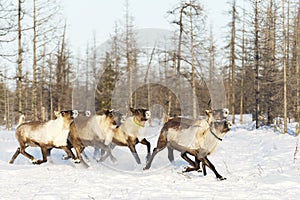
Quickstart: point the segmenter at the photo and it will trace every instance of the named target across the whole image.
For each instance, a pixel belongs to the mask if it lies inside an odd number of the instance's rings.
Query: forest
[[[153,116],[162,116],[162,112],[169,116],[188,115],[195,118],[203,114],[205,109],[211,107],[211,82],[222,82],[226,99],[216,105],[229,108],[231,114],[240,116],[239,121],[243,121],[242,114],[252,114],[257,128],[262,124],[273,124],[275,119],[284,125],[283,133],[287,133],[287,124],[292,120],[300,122],[300,65],[300,0],[228,0],[227,7],[223,9],[229,17],[221,45],[216,42],[215,34],[211,26],[207,21],[207,14],[201,0],[175,0],[173,7],[166,11],[166,19],[174,26],[169,40],[173,45],[164,45],[142,48],[137,43],[137,29],[129,8],[130,0],[125,1],[125,18],[116,24],[107,45],[106,51],[102,53],[95,36],[94,41],[85,47],[83,55],[77,55],[68,42],[67,24],[62,14],[63,10],[59,0],[0,0],[0,124],[9,129],[16,123],[20,114],[24,113],[28,120],[45,120],[53,118],[54,110],[74,109],[87,110],[97,113],[106,108],[122,109],[122,104],[114,104],[114,97],[119,97],[121,92],[126,93],[119,100],[129,106],[151,108],[158,104],[163,109]],[[189,105],[185,107],[180,99],[188,99]],[[169,88],[167,82],[173,82]],[[186,90],[189,94],[181,94]]]

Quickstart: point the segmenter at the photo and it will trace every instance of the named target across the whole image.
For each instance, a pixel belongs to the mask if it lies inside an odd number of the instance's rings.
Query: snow
[[[145,171],[141,168],[145,167],[146,146],[138,144],[137,149],[143,165],[137,165],[128,148],[124,147],[116,147],[112,152],[119,161],[113,164],[109,159],[102,163],[98,163],[92,159],[93,149],[89,147],[86,151],[90,159],[88,168],[80,164],[75,164],[70,160],[60,160],[65,153],[59,149],[52,150],[51,155],[47,163],[39,165],[33,165],[22,154],[18,157],[13,165],[7,164],[17,147],[17,142],[14,135],[14,131],[8,131],[0,128],[0,185],[0,199],[82,199],[164,199],[168,198],[177,199],[288,199],[300,199],[300,167],[299,154],[296,150],[299,138],[289,134],[284,135],[274,131],[272,127],[263,127],[257,130],[253,129],[253,122],[249,121],[242,124],[238,123],[226,135],[214,154],[209,157],[210,161],[214,164],[218,172],[228,180],[218,181],[212,171],[208,169],[208,175],[204,177],[202,173],[196,172],[191,172],[184,175],[180,172],[188,165],[175,151],[175,163],[169,163],[166,149],[156,155],[150,170]],[[161,127],[158,125],[153,127],[146,127],[146,133],[153,149],[156,145],[156,141]],[[28,147],[28,151],[37,158],[41,158],[40,149]]]

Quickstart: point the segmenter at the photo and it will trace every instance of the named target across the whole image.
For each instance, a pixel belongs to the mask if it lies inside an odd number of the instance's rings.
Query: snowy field
[[[24,156],[20,155],[12,166],[8,162],[18,146],[13,131],[7,131],[0,128],[0,185],[0,199],[45,199],[49,200],[70,199],[165,199],[256,199],[262,200],[267,199],[273,200],[280,199],[300,199],[300,152],[297,152],[298,138],[290,134],[283,135],[275,132],[270,128],[253,129],[253,123],[238,124],[224,137],[215,154],[208,157],[221,175],[228,179],[224,181],[218,181],[213,173],[208,169],[208,175],[204,177],[200,172],[191,172],[184,175],[180,173],[187,163],[176,154],[174,163],[170,164],[167,158],[167,149],[160,152],[154,160],[152,167],[147,171],[142,170],[145,164],[146,147],[138,143],[137,149],[143,164],[138,166],[126,146],[114,148],[113,153],[118,159],[118,163],[112,163],[109,159],[103,163],[98,163],[91,159],[88,163],[90,167],[86,168],[82,164],[76,165],[70,160],[61,160],[61,156],[65,154],[62,150],[53,150],[47,163],[39,165],[32,165]],[[147,128],[147,134],[153,149],[156,145],[156,141],[160,130],[160,126]],[[27,148],[35,157],[41,158],[40,148]],[[85,151],[92,158],[93,150],[89,148]]]

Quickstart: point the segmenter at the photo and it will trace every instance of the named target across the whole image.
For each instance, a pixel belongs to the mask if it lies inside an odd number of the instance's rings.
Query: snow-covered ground
[[[138,143],[137,149],[143,164],[137,165],[127,147],[118,147],[113,150],[113,154],[117,157],[119,163],[112,163],[109,159],[102,164],[92,160],[87,163],[91,166],[87,168],[82,165],[74,165],[71,160],[61,160],[61,156],[65,154],[62,150],[52,150],[51,158],[47,163],[39,165],[32,165],[24,156],[20,155],[12,166],[8,162],[18,146],[13,131],[0,130],[0,199],[56,199],[168,199],[273,199],[300,199],[300,152],[297,152],[298,138],[288,134],[284,135],[274,132],[272,128],[262,128],[258,130],[253,129],[253,123],[236,124],[232,130],[228,132],[215,153],[209,157],[219,173],[228,179],[224,181],[218,181],[208,168],[208,175],[204,177],[200,172],[192,172],[185,175],[180,173],[187,163],[180,158],[177,152],[174,163],[170,164],[167,157],[167,150],[164,150],[155,157],[152,167],[147,171],[142,170],[145,164],[146,147]],[[156,145],[156,141],[159,134],[160,126],[147,128],[147,133],[153,149]],[[40,148],[27,148],[37,158],[41,157]],[[93,150],[89,147],[86,152],[92,158]]]

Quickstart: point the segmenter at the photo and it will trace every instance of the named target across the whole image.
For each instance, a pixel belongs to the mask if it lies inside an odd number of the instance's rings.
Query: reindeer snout
[[[227,118],[229,114],[229,109],[228,108],[224,108],[223,110],[223,114],[224,118]]]
[[[78,110],[73,110],[72,112],[72,116],[73,118],[77,118],[77,117],[79,114]]]
[[[231,129],[233,125],[232,122],[228,121],[227,120],[227,125],[228,129]]]
[[[87,116],[87,117],[91,116],[91,111],[87,110],[86,112],[85,110],[85,116]]]
[[[151,112],[150,111],[146,111],[145,113],[145,117],[146,119],[150,119],[151,117]]]

